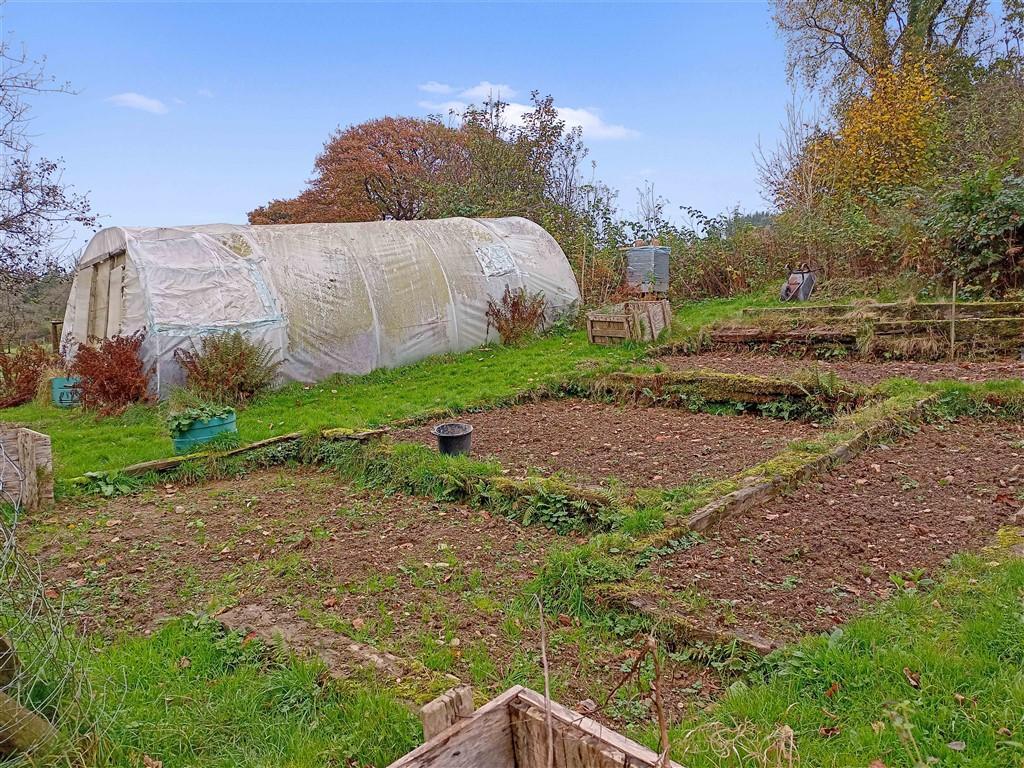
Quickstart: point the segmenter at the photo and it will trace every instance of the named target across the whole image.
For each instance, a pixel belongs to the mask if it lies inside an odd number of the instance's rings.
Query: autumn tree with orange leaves
[[[249,213],[249,222],[256,224],[364,221],[387,219],[420,219],[431,206],[432,195],[437,188],[460,183],[466,176],[467,160],[463,138],[460,133],[434,120],[386,117],[336,131],[327,141],[315,162],[315,175],[308,183],[308,188],[295,198],[273,201]]]
[[[327,141],[315,162],[315,174],[305,190],[295,198],[273,201],[249,213],[251,224],[420,219],[457,215],[472,216],[524,215],[541,223],[559,211],[575,212],[586,198],[580,166],[587,153],[579,129],[567,129],[551,99],[533,94],[533,108],[518,122],[507,120],[507,104],[491,99],[478,106],[469,106],[458,118],[459,126],[450,128],[439,118],[385,117],[338,130]]]

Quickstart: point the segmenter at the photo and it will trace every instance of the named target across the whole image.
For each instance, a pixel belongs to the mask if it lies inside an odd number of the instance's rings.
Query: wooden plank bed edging
[[[821,476],[851,461],[880,438],[897,431],[902,419],[915,423],[922,421],[925,409],[937,396],[922,399],[900,414],[885,417],[863,429],[852,438],[837,445],[827,452],[813,458],[791,472],[777,477],[752,482],[703,506],[691,514],[686,521],[686,528],[693,531],[702,532],[730,516],[744,512],[786,491],[796,487],[811,478]]]
[[[138,463],[111,472],[128,476],[137,476],[152,472],[160,472],[175,468],[185,462],[203,459],[220,459],[242,454],[272,445],[299,440],[308,433],[294,432],[276,436],[225,451],[203,451]],[[391,430],[387,427],[357,432],[341,428],[324,429],[319,433],[322,438],[328,440],[347,440],[364,441],[383,435]],[[87,481],[88,477],[80,476],[67,481],[72,485],[81,484]]]

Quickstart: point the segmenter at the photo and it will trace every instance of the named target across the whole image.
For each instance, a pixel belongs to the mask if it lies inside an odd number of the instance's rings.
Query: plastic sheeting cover
[[[155,366],[158,391],[162,394],[181,379],[173,350],[195,345],[204,334],[237,328],[274,351],[285,379],[315,381],[337,372],[362,374],[379,367],[394,367],[440,353],[470,349],[494,337],[485,316],[488,299],[500,297],[506,286],[544,293],[552,319],[580,300],[573,272],[557,243],[539,226],[522,218],[450,220],[258,226],[215,225],[167,228],[108,228],[96,234],[80,260],[66,313],[62,341],[86,339],[89,303],[95,301],[96,266],[119,253],[127,255],[119,308],[121,334],[147,329],[146,359]]]

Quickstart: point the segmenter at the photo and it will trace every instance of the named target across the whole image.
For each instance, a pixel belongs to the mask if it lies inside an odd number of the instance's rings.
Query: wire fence
[[[20,551],[16,537],[27,477],[0,440],[0,621],[0,760],[4,766],[81,765],[91,763],[97,747],[95,734],[89,724],[92,694],[81,668],[82,645],[64,622],[62,602],[58,594],[45,586],[38,563]]]

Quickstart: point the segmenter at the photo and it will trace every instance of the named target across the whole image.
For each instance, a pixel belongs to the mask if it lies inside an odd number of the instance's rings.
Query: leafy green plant
[[[587,505],[585,501],[578,499],[571,499],[567,496],[541,488],[531,499],[523,518],[523,525],[529,525],[534,521],[563,534],[579,529],[587,512]]]
[[[759,405],[758,409],[763,416],[789,421],[798,416],[801,409],[800,405],[792,400],[784,399],[777,399]]]
[[[170,413],[167,418],[167,425],[172,437],[177,438],[182,436],[198,422],[228,417],[234,413],[234,409],[229,406],[210,404],[189,407],[184,410]]]
[[[645,567],[658,558],[672,555],[686,550],[705,542],[704,536],[694,531],[690,531],[659,546],[648,546],[636,558],[636,567]]]
[[[87,493],[95,493],[107,497],[112,497],[132,494],[141,487],[141,483],[135,478],[113,471],[105,472],[89,472],[85,473],[86,482],[82,488]]]

